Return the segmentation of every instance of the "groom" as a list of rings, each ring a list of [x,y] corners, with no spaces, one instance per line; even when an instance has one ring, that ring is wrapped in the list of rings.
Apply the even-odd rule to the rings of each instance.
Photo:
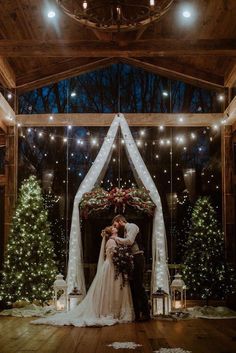
[[[150,314],[147,296],[143,284],[143,278],[145,261],[143,253],[139,248],[138,244],[135,240],[138,233],[139,233],[139,229],[137,225],[133,223],[128,223],[123,215],[118,215],[113,218],[112,225],[119,230],[124,232],[124,238],[116,237],[112,238],[119,244],[131,246],[131,251],[133,255],[134,259],[134,268],[133,273],[132,280],[130,280],[130,285],[131,289],[136,321],[146,321],[150,319]]]

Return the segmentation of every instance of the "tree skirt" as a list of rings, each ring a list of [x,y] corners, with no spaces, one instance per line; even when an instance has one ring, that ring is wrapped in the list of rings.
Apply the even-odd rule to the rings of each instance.
[[[197,306],[192,308],[188,308],[186,313],[177,314],[175,315],[170,315],[167,317],[157,318],[164,320],[185,320],[201,318],[208,319],[236,319],[236,312],[226,307],[217,307],[205,306],[203,307]],[[34,304],[29,304],[25,306],[20,308],[7,309],[1,312],[0,311],[0,315],[4,316],[27,317],[43,317],[57,313],[53,306],[38,306]]]
[[[197,306],[192,308],[188,308],[188,312],[190,315],[190,319],[196,318],[213,319],[229,319],[236,318],[236,312],[226,307],[220,306],[219,307],[205,306],[203,307]]]
[[[1,316],[5,316],[22,317],[44,317],[46,316],[55,314],[56,312],[55,308],[52,306],[43,306],[45,307],[34,305],[36,304],[30,304],[20,308],[16,308],[4,310],[1,312],[0,313]]]

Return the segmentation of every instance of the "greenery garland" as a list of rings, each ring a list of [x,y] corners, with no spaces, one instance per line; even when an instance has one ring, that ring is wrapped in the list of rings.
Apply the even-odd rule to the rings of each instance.
[[[144,188],[140,189],[136,188],[132,188],[126,189],[116,187],[110,191],[106,191],[102,188],[99,187],[94,189],[90,192],[84,194],[80,204],[80,208],[82,212],[82,217],[87,218],[92,213],[108,209],[113,206],[116,213],[117,211],[125,213],[125,207],[128,205],[151,216],[154,212],[155,208],[155,205],[151,199],[149,193],[149,191]]]

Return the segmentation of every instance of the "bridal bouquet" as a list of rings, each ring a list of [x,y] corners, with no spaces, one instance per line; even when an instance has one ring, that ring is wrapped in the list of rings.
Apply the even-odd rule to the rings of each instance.
[[[133,256],[131,252],[131,250],[129,246],[119,245],[114,250],[112,259],[115,267],[115,279],[119,279],[118,278],[121,273],[122,279],[122,283],[121,287],[123,288],[128,282],[130,277],[132,276],[133,266],[134,268]]]

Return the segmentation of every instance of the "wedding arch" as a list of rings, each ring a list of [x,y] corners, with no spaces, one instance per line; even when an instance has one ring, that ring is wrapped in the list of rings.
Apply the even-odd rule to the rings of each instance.
[[[169,293],[169,275],[167,261],[167,252],[165,228],[161,201],[160,196],[151,176],[140,154],[123,114],[117,114],[110,127],[99,152],[93,164],[80,185],[74,199],[70,236],[68,269],[67,274],[68,291],[70,292],[76,285],[80,290],[84,296],[86,292],[83,264],[83,254],[81,233],[80,220],[80,212],[79,205],[84,194],[92,190],[96,185],[100,185],[102,179],[110,161],[114,141],[120,128],[128,159],[135,177],[138,187],[144,187],[150,191],[150,196],[153,202],[156,206],[153,218],[152,245],[152,268],[151,291],[154,292],[160,287]]]

